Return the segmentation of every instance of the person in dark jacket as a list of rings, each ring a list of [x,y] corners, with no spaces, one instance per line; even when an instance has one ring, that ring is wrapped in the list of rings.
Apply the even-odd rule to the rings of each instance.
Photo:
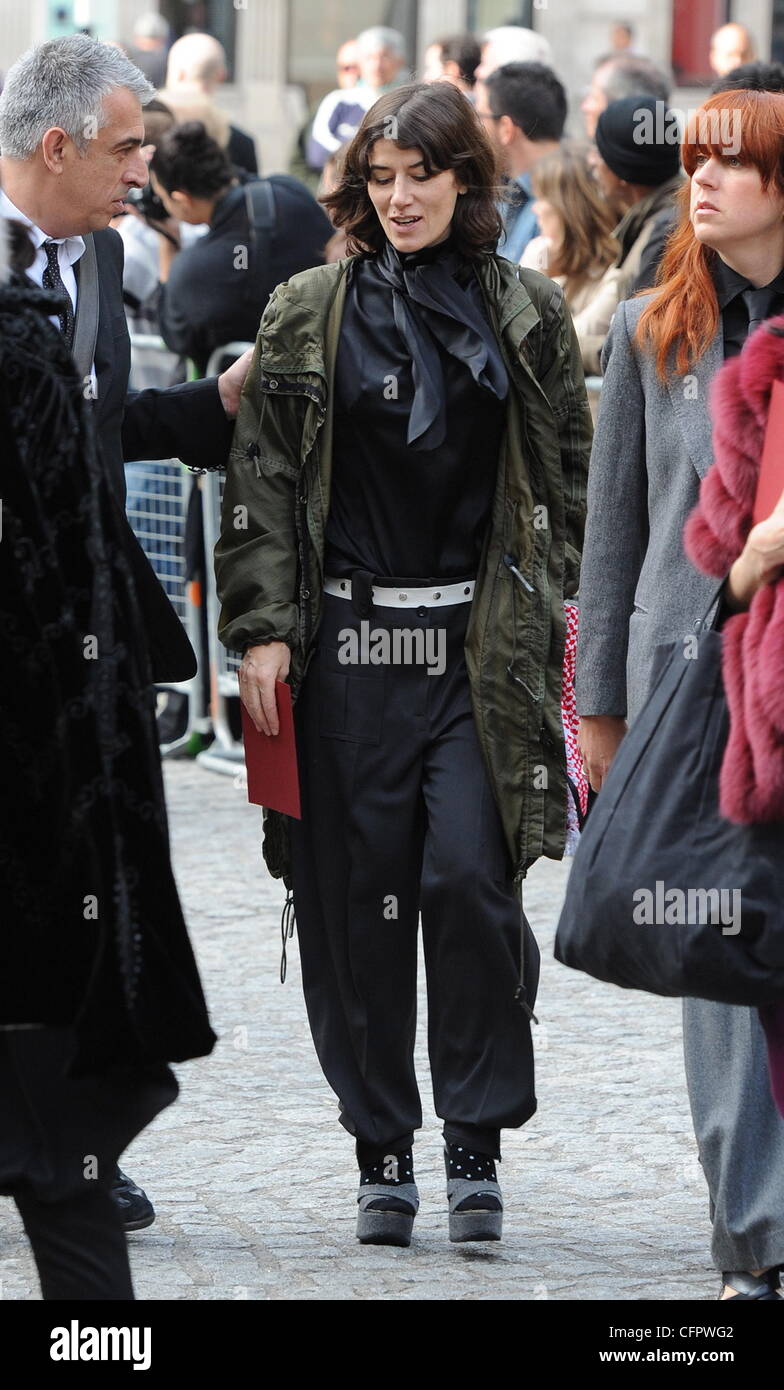
[[[149,83],[119,50],[81,34],[40,44],[19,57],[10,70],[0,100],[0,145],[3,154],[0,213],[26,226],[34,253],[26,277],[60,296],[51,323],[61,332],[77,366],[85,398],[90,403],[101,448],[100,462],[117,503],[125,502],[125,461],[178,457],[195,465],[224,458],[231,438],[231,420],[249,359],[241,359],[217,378],[170,388],[129,392],[130,346],[123,302],[121,238],[108,224],[123,208],[129,189],[147,184],[147,165],[140,152],[145,137],[141,103],[154,95]],[[139,543],[129,530],[125,535],[125,558],[132,571],[155,680],[186,681],[196,672],[196,658],[184,630]],[[140,1188],[119,1172],[114,1193],[132,1230],[154,1221],[153,1206]]]
[[[199,122],[189,122],[166,133],[158,143],[150,165],[153,186],[173,219],[190,224],[209,223],[209,232],[188,248],[178,252],[161,238],[160,331],[169,348],[192,358],[203,375],[213,349],[233,340],[253,341],[272,289],[295,273],[323,263],[325,246],[333,231],[331,223],[308,189],[286,174],[241,183],[234,175],[228,158]]]
[[[177,96],[200,96],[213,105],[216,92],[228,76],[227,57],[222,45],[213,35],[194,31],[183,36],[172,45],[168,57],[165,91],[173,97],[175,106]],[[228,130],[227,152],[233,166],[240,171],[253,175],[258,174],[259,168],[255,142],[251,134],[229,123]]]
[[[620,99],[610,103],[600,116],[596,128],[596,150],[593,155],[594,172],[601,189],[621,217],[613,233],[620,246],[617,264],[623,275],[622,299],[650,287],[654,282],[678,192],[681,187],[679,133],[675,114],[663,108],[656,98],[640,95]]]
[[[239,694],[260,734],[278,734],[276,677],[293,687],[303,819],[266,816],[265,855],[270,871],[292,883],[307,1008],[319,1060],[340,1102],[340,1122],[355,1137],[360,1177],[357,1237],[363,1242],[408,1245],[418,1204],[411,1149],[422,1115],[414,1065],[418,916],[421,908],[428,983],[430,1052],[436,1109],[443,1122],[450,1238],[454,1241],[499,1239],[503,1204],[495,1173],[502,1129],[522,1126],[536,1110],[530,1020],[538,979],[538,948],[522,911],[519,883],[538,854],[563,854],[567,795],[560,699],[565,637],[564,597],[577,590],[590,420],[578,344],[559,286],[492,253],[500,233],[496,159],[476,112],[454,85],[408,84],[375,102],[346,152],[341,178],[327,205],[348,234],[350,258],[299,274],[277,289],[262,322],[227,470],[221,536],[215,552],[222,642],[243,652]],[[248,525],[232,525],[239,504]]]
[[[126,1145],[178,1094],[168,1063],[207,1054],[215,1044],[172,873],[144,618],[127,550],[133,539],[100,460],[92,414],[62,335],[47,320],[58,305],[58,295],[0,273],[0,426],[3,438],[3,543],[0,547],[0,628],[4,671],[0,708],[3,736],[3,775],[0,781],[0,893],[3,905],[0,966],[0,1193],[14,1197],[33,1249],[44,1299],[133,1299],[121,1208],[115,1199],[116,1163]],[[18,226],[18,270],[27,270],[35,251]]]

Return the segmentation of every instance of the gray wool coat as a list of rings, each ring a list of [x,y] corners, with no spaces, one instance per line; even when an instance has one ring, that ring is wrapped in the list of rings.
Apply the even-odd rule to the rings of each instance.
[[[656,645],[688,638],[716,618],[718,581],[700,574],[685,555],[682,543],[683,526],[698,497],[700,482],[712,462],[710,386],[724,359],[721,325],[708,351],[689,375],[671,375],[664,385],[657,375],[653,354],[641,351],[633,340],[639,317],[651,295],[620,303],[602,355],[604,378],[588,479],[588,510],[579,595],[580,614],[575,686],[578,714],[636,717],[647,695]]]

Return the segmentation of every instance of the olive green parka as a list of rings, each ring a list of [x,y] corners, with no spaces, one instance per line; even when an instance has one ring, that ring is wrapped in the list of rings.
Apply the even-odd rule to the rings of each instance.
[[[477,273],[511,381],[491,518],[478,573],[464,649],[478,735],[518,881],[540,855],[559,859],[564,851],[567,793],[560,701],[565,635],[563,599],[577,593],[592,428],[578,344],[561,290],[549,279],[490,253],[476,261]],[[220,539],[215,548],[220,641],[236,651],[263,639],[279,639],[291,647],[290,683],[295,700],[313,651],[322,611],[324,542],[332,469],[332,388],[349,261],[299,272],[275,290],[266,309],[242,397],[227,470]],[[264,856],[271,874],[290,882],[286,817],[265,811]]]

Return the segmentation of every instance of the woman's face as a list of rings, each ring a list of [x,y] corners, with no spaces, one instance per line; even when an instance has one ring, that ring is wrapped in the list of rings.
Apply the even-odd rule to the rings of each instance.
[[[466,187],[458,181],[453,170],[445,170],[428,176],[425,171],[422,152],[419,148],[404,149],[392,140],[382,139],[375,142],[369,151],[370,175],[367,186],[369,195],[385,234],[394,247],[401,252],[412,252],[438,243],[447,237],[458,197]]]
[[[697,157],[697,165],[691,177],[690,202],[690,216],[696,239],[724,255],[738,252],[784,236],[784,197],[772,182],[764,190],[759,170],[753,165],[744,163],[740,156],[727,153],[720,157],[703,153]]]
[[[532,210],[539,224],[542,233],[550,242],[554,250],[562,245],[564,237],[564,225],[562,217],[552,204],[547,199],[539,198],[533,202]]]
[[[176,190],[170,193],[164,188],[153,171],[150,171],[150,180],[153,190],[159,198],[171,218],[192,225],[200,225],[205,219],[205,199],[195,199],[189,194],[181,190]]]

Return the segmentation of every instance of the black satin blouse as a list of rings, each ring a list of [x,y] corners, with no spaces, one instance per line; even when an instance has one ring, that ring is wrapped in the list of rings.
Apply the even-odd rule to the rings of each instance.
[[[749,333],[749,311],[743,297],[745,291],[751,290],[758,294],[765,317],[777,315],[784,311],[784,269],[779,273],[769,285],[757,291],[750,281],[734,270],[717,255],[713,259],[712,273],[722,321],[724,359],[739,355]]]
[[[336,364],[332,493],[326,533],[325,573],[343,577],[360,568],[380,577],[432,580],[475,576],[491,511],[509,384],[498,345],[485,311],[481,287],[470,263],[457,256],[450,238],[434,247],[401,256],[388,242],[383,253],[351,261]]]

